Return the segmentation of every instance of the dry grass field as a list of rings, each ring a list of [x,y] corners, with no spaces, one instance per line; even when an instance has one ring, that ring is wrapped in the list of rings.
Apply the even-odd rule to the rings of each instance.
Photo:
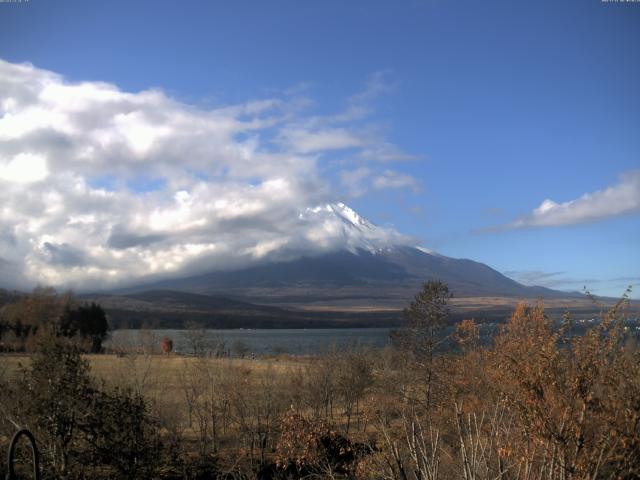
[[[277,379],[290,378],[292,374],[300,373],[312,360],[305,357],[282,356],[252,359],[244,358],[213,358],[168,354],[128,354],[124,355],[108,354],[88,354],[83,357],[88,360],[92,372],[96,380],[112,387],[131,388],[142,393],[148,398],[155,401],[181,398],[185,383],[185,373],[199,369],[210,371],[226,371],[241,374],[251,383],[257,384],[263,375],[273,376]],[[8,379],[21,368],[29,366],[31,357],[27,354],[0,354],[0,374]]]

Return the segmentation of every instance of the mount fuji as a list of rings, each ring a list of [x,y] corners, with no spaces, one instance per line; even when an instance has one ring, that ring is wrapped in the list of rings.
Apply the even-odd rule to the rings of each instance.
[[[251,265],[238,268],[206,272],[197,275],[170,279],[128,288],[119,293],[132,293],[147,290],[169,290],[209,295],[226,295],[262,303],[334,305],[361,305],[398,307],[407,303],[426,280],[439,280],[447,284],[455,297],[490,297],[559,298],[573,295],[542,287],[522,285],[484,264],[471,260],[446,257],[430,250],[412,245],[411,239],[391,229],[375,225],[344,204],[338,203],[307,209],[299,213],[299,222],[315,226],[314,243],[321,246],[312,253],[299,249],[283,250],[277,257],[265,258]],[[332,241],[323,241],[326,236]]]

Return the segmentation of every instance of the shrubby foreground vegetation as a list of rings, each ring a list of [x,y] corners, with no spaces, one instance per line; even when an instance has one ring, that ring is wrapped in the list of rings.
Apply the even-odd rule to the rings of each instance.
[[[442,338],[447,321],[448,289],[438,282],[428,282],[408,309],[406,327],[395,333],[393,349],[337,352],[315,358],[287,358],[255,360],[220,359],[128,352],[119,355],[84,355],[90,349],[82,335],[63,335],[52,327],[35,342],[31,359],[18,366],[4,362],[0,399],[0,432],[5,447],[8,436],[19,427],[31,428],[40,444],[45,478],[188,479],[237,478],[282,479],[304,478],[418,480],[455,479],[640,479],[640,352],[633,339],[624,335],[625,297],[586,332],[576,336],[571,318],[556,326],[545,316],[543,304],[519,306],[490,345],[480,344],[480,327],[470,319],[457,324],[453,338]]]

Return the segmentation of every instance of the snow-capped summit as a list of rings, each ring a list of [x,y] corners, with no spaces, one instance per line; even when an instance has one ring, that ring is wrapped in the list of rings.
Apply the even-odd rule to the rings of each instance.
[[[351,208],[341,202],[314,207],[307,208],[305,213],[300,214],[300,219],[306,219],[313,215],[317,217],[324,216],[336,216],[346,223],[347,225],[356,227],[359,229],[368,229],[368,230],[376,228],[374,224],[361,216]]]
[[[339,202],[328,206],[335,214],[341,218],[346,222],[356,227],[361,230],[365,229],[370,230],[377,228],[373,223],[364,218],[352,209],[343,203]]]
[[[307,224],[306,233],[307,240],[324,251],[339,250],[343,249],[354,253],[360,250],[376,253],[387,250],[396,245],[407,245],[411,243],[409,238],[390,228],[376,225],[363,217],[351,208],[343,203],[333,203],[310,208],[299,214],[299,219]]]

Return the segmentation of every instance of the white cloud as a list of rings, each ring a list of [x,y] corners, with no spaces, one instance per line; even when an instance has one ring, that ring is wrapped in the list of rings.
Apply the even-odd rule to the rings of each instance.
[[[372,183],[373,187],[377,189],[387,189],[391,188],[396,189],[409,189],[415,191],[419,191],[419,183],[415,178],[409,175],[390,170],[385,170],[385,171],[374,177]]]
[[[345,170],[341,172],[340,179],[342,184],[352,197],[358,197],[371,190],[396,189],[403,189],[418,192],[420,189],[420,184],[415,178],[410,175],[388,169],[383,171],[379,171],[368,167],[359,167],[352,170]]]
[[[156,89],[130,93],[103,82],[68,83],[61,75],[26,64],[13,64],[0,60],[0,262],[1,286],[41,283],[81,288],[93,288],[232,267],[270,258],[285,258],[340,248],[367,248],[407,240],[392,230],[377,227],[361,230],[348,225],[337,209],[312,211],[316,206],[336,203],[342,197],[324,171],[325,154],[348,149],[367,172],[359,194],[381,188],[412,188],[413,180],[405,175],[378,168],[379,157],[411,158],[380,135],[363,134],[369,130],[363,123],[370,110],[369,101],[386,90],[382,75],[373,76],[364,92],[349,99],[344,112],[324,117],[304,115],[311,102],[303,98],[273,98],[210,109],[199,108],[179,102]]]
[[[331,150],[336,150],[360,147],[365,143],[355,134],[345,129],[330,128],[321,130],[311,131],[304,129],[292,129],[283,132],[280,139],[283,144],[290,149],[296,152],[306,153]]]
[[[592,222],[620,215],[640,212],[640,171],[632,171],[622,174],[618,183],[605,189],[585,194],[579,198],[561,203],[557,203],[550,199],[546,199],[528,215],[516,220],[506,227],[512,228],[535,227],[552,227]]]
[[[46,178],[48,172],[46,159],[41,155],[23,152],[18,154],[6,163],[0,161],[0,180],[17,183],[30,183],[40,181]]]

